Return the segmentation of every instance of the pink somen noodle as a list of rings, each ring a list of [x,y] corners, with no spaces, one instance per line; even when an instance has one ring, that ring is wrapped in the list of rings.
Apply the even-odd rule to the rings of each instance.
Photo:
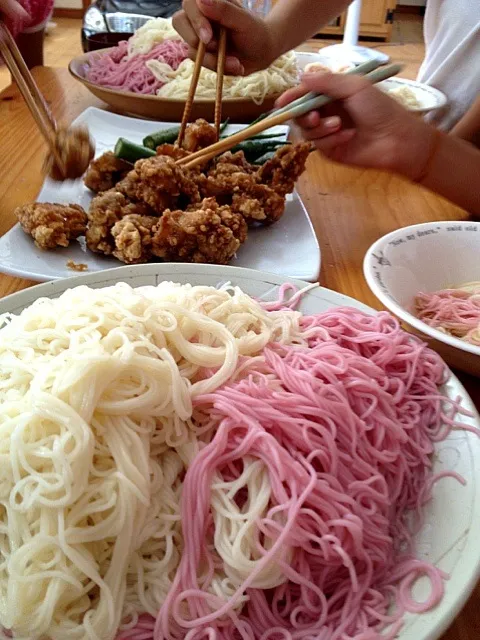
[[[152,640],[374,640],[396,636],[406,612],[420,613],[434,607],[443,597],[445,574],[432,565],[416,558],[413,536],[422,524],[422,507],[431,497],[432,485],[446,474],[463,481],[456,473],[433,474],[431,458],[435,443],[445,438],[453,428],[476,429],[454,422],[455,414],[462,412],[457,401],[446,399],[439,390],[450,374],[441,359],[422,342],[401,330],[397,321],[386,313],[370,315],[344,307],[313,316],[302,316],[300,323],[304,344],[286,345],[276,341],[263,350],[263,358],[244,358],[234,378],[213,393],[196,398],[196,412],[204,417],[214,436],[192,460],[184,480],[181,503],[184,546],[175,579],[156,619],[144,614],[134,627],[119,634],[117,639]],[[215,592],[216,569],[223,567],[233,583],[236,575],[217,546],[216,531],[248,513],[258,496],[249,494],[245,478],[254,463],[262,469],[270,492],[264,511],[236,538],[240,551],[246,541],[255,561],[241,580],[237,578],[228,600]],[[421,604],[412,597],[412,584],[422,575],[430,580],[430,594]],[[232,521],[213,503],[231,500],[237,505]],[[276,574],[273,586],[264,587],[268,572]],[[265,305],[269,310],[280,310],[282,303]]]
[[[135,54],[128,58],[127,41],[121,42],[109,52],[94,56],[85,72],[85,78],[91,82],[108,88],[143,94],[155,94],[165,83],[156,78],[145,63],[150,60],[156,60],[168,64],[173,70],[177,69],[181,62],[187,58],[188,48],[184,41],[175,40],[166,40],[152,48],[147,54]]]
[[[480,346],[480,283],[472,283],[463,288],[442,290],[430,293],[419,293],[415,299],[415,315],[428,325],[472,344]]]

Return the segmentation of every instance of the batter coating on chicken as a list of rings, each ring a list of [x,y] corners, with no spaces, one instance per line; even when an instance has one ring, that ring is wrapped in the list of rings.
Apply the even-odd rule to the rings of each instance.
[[[188,170],[186,171],[176,164],[174,158],[167,156],[157,156],[137,161],[134,169],[135,175],[127,176],[136,182],[136,196],[156,209],[157,201],[157,194],[168,195],[178,199],[175,205],[185,209],[189,204],[201,201],[197,185],[192,179]]]
[[[283,214],[285,207],[285,196],[266,185],[258,183],[257,173],[246,173],[240,168],[235,172],[222,172],[223,166],[233,166],[226,163],[219,163],[205,180],[199,184],[201,194],[205,197],[215,197],[219,203],[231,206],[233,211],[242,215],[248,223],[259,222],[265,224],[271,224],[277,221]]]
[[[128,173],[126,177],[115,186],[115,190],[123,194],[132,201],[141,203],[147,205],[151,210],[151,215],[161,215],[165,210],[177,206],[178,198],[141,181],[137,172],[133,170]]]
[[[158,218],[150,216],[130,214],[117,221],[111,231],[115,244],[115,248],[112,253],[116,258],[127,264],[136,264],[148,262],[152,255],[151,251],[152,239],[152,230],[158,222]]]
[[[131,202],[127,199],[124,194],[112,189],[97,196],[92,200],[88,214],[88,224],[86,232],[86,240],[88,248],[92,251],[108,255],[112,254],[115,249],[115,240],[111,233],[112,229],[117,222],[126,216],[130,215],[149,216],[153,211],[144,203]]]
[[[283,214],[285,209],[285,196],[281,195],[266,185],[251,183],[242,191],[235,192],[232,199],[231,207],[233,211],[242,215],[249,224],[256,222],[261,222],[262,224],[269,225],[279,220]]]
[[[234,153],[227,151],[217,158],[215,164],[208,173],[210,176],[229,175],[239,173],[253,174],[254,168],[246,159],[243,151],[241,150]]]
[[[23,230],[33,238],[37,247],[44,250],[53,249],[57,247],[68,247],[70,242],[85,233],[87,222],[87,215],[81,206],[74,204],[67,205],[44,203],[31,203],[18,207],[14,212]]]
[[[179,160],[191,154],[187,150],[174,144],[165,143],[156,147],[156,151],[157,155],[171,157],[175,160]]]
[[[228,206],[219,206],[213,198],[203,200],[198,209],[191,209],[187,211],[166,211],[159,221],[154,233],[152,251],[154,255],[168,261],[223,264],[227,264],[247,237],[247,224],[241,215],[233,213]]]
[[[209,146],[217,141],[217,133],[215,127],[211,125],[204,119],[197,119],[196,121],[187,125],[182,146],[186,150],[192,153]]]
[[[113,152],[109,151],[92,161],[87,170],[84,177],[84,182],[86,186],[96,193],[100,193],[113,188],[132,168],[131,164],[115,156]]]
[[[295,183],[304,170],[307,159],[313,147],[309,141],[297,144],[287,145],[280,148],[275,152],[274,156],[258,169],[257,176],[257,181],[272,188],[279,194],[284,196],[293,192]]]

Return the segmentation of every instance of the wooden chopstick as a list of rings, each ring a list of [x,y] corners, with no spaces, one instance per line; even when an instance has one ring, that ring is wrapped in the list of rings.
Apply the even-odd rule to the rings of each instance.
[[[217,61],[217,76],[216,93],[214,117],[214,124],[217,135],[217,141],[219,140],[221,123],[224,73],[226,55],[227,35],[226,27],[221,27],[219,34],[218,56]]]
[[[275,113],[270,116],[242,130],[188,156],[178,161],[177,164],[189,169],[204,161],[228,150],[237,144],[274,126],[282,124],[291,119],[294,119],[312,110],[320,108],[334,101],[334,99],[325,95],[316,95],[312,98],[308,98],[308,93],[300,103],[297,102],[294,106],[288,105],[289,109],[281,108],[279,113]],[[386,67],[375,69],[364,76],[371,84],[376,83],[398,74],[403,67],[397,64],[393,64]]]
[[[185,105],[177,141],[177,146],[182,146],[187,125],[189,123],[194,100],[200,74],[206,50],[206,45],[201,41],[198,48],[188,95]],[[221,122],[223,89],[224,73],[226,54],[227,33],[225,28],[221,27],[219,33],[219,39],[217,65],[217,77],[214,119],[215,129],[217,133],[217,141],[219,138]]]
[[[9,30],[4,23],[0,20],[0,52],[28,107],[35,121],[51,150],[59,167],[63,168],[63,161],[55,145],[56,137],[56,124],[37,85],[36,84]]]
[[[200,42],[198,48],[194,66],[194,68],[188,94],[183,113],[179,132],[177,140],[177,145],[182,146],[184,138],[186,127],[189,122],[195,94],[206,50],[206,45],[202,42]]]
[[[294,108],[304,103],[305,101],[316,98],[319,95],[314,92],[309,92],[285,106],[285,107],[271,111],[267,116],[262,118],[259,122],[263,122],[267,121],[269,117],[275,116],[284,113],[289,112]],[[376,60],[371,60],[357,66],[345,73],[348,75],[363,75],[373,71],[379,67],[381,63]],[[204,149],[179,160],[178,164],[188,165],[196,156],[200,156],[207,149]],[[213,152],[209,154],[209,158],[205,157],[202,160],[212,159],[217,154]],[[244,130],[246,131],[250,131],[250,127]]]

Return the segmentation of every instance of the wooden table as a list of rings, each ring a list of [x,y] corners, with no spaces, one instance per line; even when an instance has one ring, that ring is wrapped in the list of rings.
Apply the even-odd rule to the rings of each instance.
[[[376,239],[393,230],[411,224],[436,220],[462,220],[468,217],[465,212],[422,188],[385,173],[345,168],[325,160],[317,154],[312,154],[307,169],[298,186],[315,228],[322,249],[322,267],[321,284],[329,288],[349,295],[377,308],[382,308],[367,286],[363,276],[362,263],[365,252]],[[17,90],[11,87],[0,94],[0,138],[2,146],[0,157],[0,236],[15,224],[13,211],[16,206],[35,199],[42,183],[41,166],[45,149],[43,141]],[[68,123],[89,106],[103,106],[63,69],[41,68],[34,70],[34,76],[58,119]],[[480,636],[480,585],[476,590],[461,613],[441,640],[478,640]],[[0,275],[0,297],[35,284],[26,280]],[[480,391],[478,381],[460,373],[459,377],[468,389],[480,410]]]

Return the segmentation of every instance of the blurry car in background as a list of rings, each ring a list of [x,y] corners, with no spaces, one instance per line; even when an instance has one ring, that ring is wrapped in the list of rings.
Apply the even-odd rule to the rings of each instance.
[[[181,0],[95,0],[87,10],[84,15],[81,34],[83,52],[114,46],[120,41],[128,39],[135,31],[151,18],[156,17],[170,17],[181,8]]]

